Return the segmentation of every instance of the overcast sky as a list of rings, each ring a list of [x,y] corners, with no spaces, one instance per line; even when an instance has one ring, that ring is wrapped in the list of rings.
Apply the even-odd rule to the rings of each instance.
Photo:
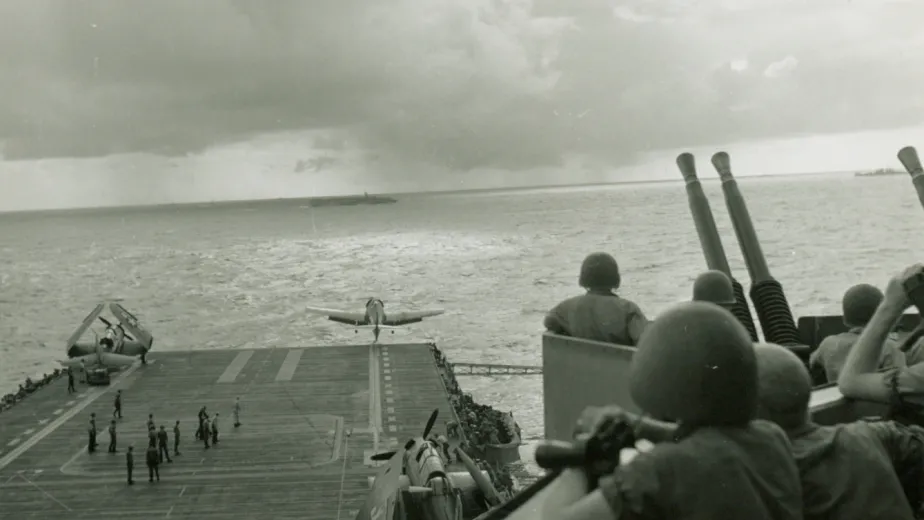
[[[0,133],[7,159],[99,155],[137,151],[184,154],[277,131],[312,128],[343,128],[350,142],[402,160],[423,160],[458,169],[489,167],[517,170],[560,164],[563,156],[578,154],[622,165],[654,149],[726,143],[730,141],[904,126],[924,121],[924,2],[874,0],[659,0],[655,1],[555,0],[6,0],[0,3],[0,93]]]

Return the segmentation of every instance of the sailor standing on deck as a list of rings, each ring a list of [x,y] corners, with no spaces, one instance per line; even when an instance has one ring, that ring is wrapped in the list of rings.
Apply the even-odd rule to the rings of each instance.
[[[68,394],[72,394],[76,392],[73,370],[70,368],[67,369],[68,381],[68,389],[67,387]]]
[[[178,449],[180,442],[180,430],[179,426],[181,421],[177,420],[173,428],[174,440],[174,456],[180,455]]]
[[[97,430],[95,418],[95,413],[91,413],[91,417],[89,422],[88,433],[89,437],[88,441],[88,453],[94,453],[97,446],[96,435],[97,437]]]
[[[146,452],[146,461],[149,472],[149,482],[153,482],[155,478],[159,482],[159,460],[158,449],[153,446],[149,446]]]
[[[233,413],[234,425],[235,429],[241,425],[240,420],[240,412],[241,410],[240,397],[236,397],[233,409]]]
[[[204,427],[205,422],[208,417],[206,406],[203,406],[198,413],[198,419],[199,425],[196,434],[196,440],[202,440],[205,432]]]
[[[199,426],[198,433],[199,437],[204,443],[205,450],[206,449],[210,448],[209,440],[210,438],[210,431],[209,418],[205,406],[203,406],[199,413]]]
[[[218,438],[218,422],[219,414],[216,412],[210,423],[210,431],[213,445],[217,445],[219,441]]]
[[[108,452],[111,453],[116,453],[117,434],[116,429],[116,421],[113,419],[110,424],[108,430],[110,442],[109,441]]]
[[[172,463],[172,460],[169,455],[168,442],[168,434],[163,425],[161,425],[160,429],[157,433],[158,447],[159,461],[163,462],[165,458],[168,463]]]
[[[122,415],[121,410],[122,404],[121,397],[122,399],[121,389],[117,391],[114,402],[114,407],[112,416],[115,418],[122,419]]]
[[[156,428],[154,419],[153,418],[153,414],[149,414],[149,417],[147,421],[147,428],[150,432],[150,430],[154,430]]]
[[[130,445],[126,453],[126,459],[127,481],[128,485],[133,485],[133,479],[132,477],[134,465],[133,446]]]

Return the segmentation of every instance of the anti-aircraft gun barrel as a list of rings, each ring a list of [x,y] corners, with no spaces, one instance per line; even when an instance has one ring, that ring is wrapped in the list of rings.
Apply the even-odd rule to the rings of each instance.
[[[753,341],[759,341],[758,333],[745,296],[744,289],[732,274],[716,223],[707,197],[698,178],[695,165],[695,157],[690,153],[682,153],[677,157],[676,161],[684,180],[690,209],[707,266],[710,270],[717,270],[726,274],[732,282],[735,298],[735,306],[731,309],[733,313],[748,330]]]
[[[912,182],[916,190],[920,202],[924,207],[924,169],[915,148],[911,146],[907,146],[898,151],[898,158],[912,178]]]
[[[730,168],[730,156],[725,152],[718,152],[712,156],[712,163],[719,175],[727,207],[752,283],[750,295],[755,307],[766,341],[794,348],[801,353],[806,348],[801,345],[798,331],[791,310],[780,283],[772,277],[745,202]]]

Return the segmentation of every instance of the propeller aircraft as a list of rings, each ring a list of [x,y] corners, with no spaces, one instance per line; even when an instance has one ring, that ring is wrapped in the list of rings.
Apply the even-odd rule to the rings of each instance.
[[[391,519],[398,504],[406,511],[411,506],[421,514],[413,517],[429,520],[463,520],[463,493],[473,493],[479,489],[489,506],[500,504],[500,499],[490,480],[460,448],[455,451],[468,471],[448,473],[438,447],[434,442],[427,439],[437,419],[439,410],[435,409],[432,413],[420,437],[411,438],[397,451],[381,453],[371,456],[372,460],[387,461],[373,481],[372,489],[364,506],[356,516],[356,520],[370,520]],[[410,505],[400,499],[405,493],[410,497]]]
[[[144,363],[146,354],[152,347],[153,337],[138,321],[136,317],[118,303],[112,302],[107,306],[114,317],[112,321],[100,315],[106,307],[106,303],[99,303],[86,317],[68,339],[66,345],[67,360],[59,361],[64,366],[70,368],[106,368],[112,371],[131,365],[139,355]],[[93,342],[79,342],[98,318],[106,327],[104,336]]]
[[[314,307],[306,307],[307,312],[325,317],[331,321],[342,323],[354,326],[356,334],[362,328],[372,329],[374,336],[374,343],[377,343],[382,330],[390,330],[393,335],[395,328],[404,325],[421,322],[425,318],[431,317],[443,314],[445,310],[403,311],[405,312],[385,313],[385,303],[379,298],[369,298],[365,305],[364,312],[352,312]]]

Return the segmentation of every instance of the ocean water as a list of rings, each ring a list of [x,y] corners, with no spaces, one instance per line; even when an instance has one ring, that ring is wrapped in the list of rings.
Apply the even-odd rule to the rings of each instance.
[[[455,361],[539,364],[543,312],[563,298],[577,293],[578,266],[586,254],[600,249],[615,254],[623,270],[624,293],[653,317],[670,304],[689,298],[691,281],[705,267],[681,183],[664,183],[480,193],[408,196],[395,205],[317,208],[296,201],[0,215],[0,389],[13,389],[26,375],[36,376],[57,366],[67,337],[98,300],[121,299],[156,335],[155,349],[256,348],[356,341],[353,329],[300,311],[305,304],[358,310],[369,296],[383,297],[389,309],[445,308],[448,313],[384,338],[389,342],[433,340]],[[849,286],[863,281],[883,285],[893,271],[924,258],[921,236],[924,214],[908,177],[813,176],[739,179],[772,272],[781,281],[796,315],[838,313],[840,295]],[[540,377],[462,378],[462,385],[480,400],[513,410],[529,438],[542,433],[542,389]],[[705,184],[734,271],[747,288],[748,279],[717,182]]]

